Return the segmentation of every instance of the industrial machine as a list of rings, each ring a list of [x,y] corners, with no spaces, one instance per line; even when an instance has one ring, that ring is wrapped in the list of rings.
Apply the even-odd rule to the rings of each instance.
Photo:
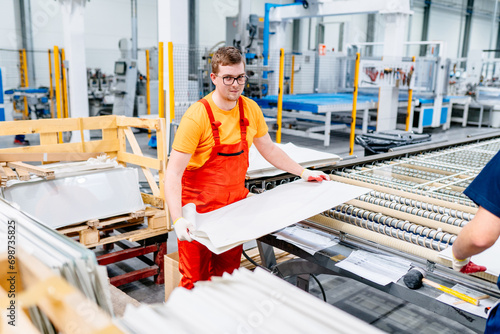
[[[128,40],[124,38],[120,40],[119,45],[121,56],[114,64],[114,73],[111,75],[103,73],[99,68],[91,69],[87,69],[87,75],[88,95],[90,111],[90,116],[96,116],[113,114],[118,115],[125,115],[129,117],[143,115],[147,114],[146,90],[146,76],[140,73],[138,69],[138,61],[130,57],[130,48]],[[149,51],[149,55],[151,95],[153,98],[152,105],[157,97],[157,79],[158,75],[157,68],[157,49],[152,47]]]
[[[137,91],[138,66],[137,59],[132,59],[128,39],[123,38],[119,42],[119,47],[121,54],[121,58],[115,62],[114,70],[115,82],[111,89],[111,91],[115,97],[113,105],[113,114],[118,115],[124,115],[128,117],[134,116],[134,111],[135,99]]]
[[[32,118],[31,114],[34,113],[37,119],[46,118],[51,118],[49,90],[48,88],[40,88],[36,89],[32,88],[18,88],[6,90],[3,94],[9,96],[13,104],[13,119],[21,119]],[[29,109],[25,112],[25,105]],[[27,103],[25,104],[25,97]]]
[[[102,73],[100,68],[93,69],[87,68],[87,75],[88,91],[89,101],[89,112],[90,116],[95,116],[108,115],[112,113],[114,99],[114,95],[111,94],[110,90],[114,80],[113,76]]]
[[[472,219],[477,208],[474,203],[461,193],[500,148],[500,137],[497,133],[444,144],[435,143],[367,157],[342,161],[333,166],[320,168],[325,172],[332,173],[335,181],[347,183],[373,189],[369,193],[304,221],[300,225],[336,238],[338,244],[321,250],[312,255],[293,244],[271,235],[259,238],[262,262],[281,276],[327,273],[344,276],[356,280],[455,321],[477,332],[483,332],[486,320],[484,310],[479,315],[439,301],[440,291],[425,287],[418,290],[410,290],[402,280],[384,285],[377,284],[366,277],[341,268],[336,265],[359,249],[369,253],[391,256],[411,262],[411,265],[426,269],[430,279],[448,287],[454,287],[457,283],[479,294],[499,298],[500,294],[496,286],[497,274],[481,274],[469,276],[451,270],[451,262],[440,253],[452,245],[460,229]],[[247,180],[247,187],[253,192],[258,193],[295,179],[290,174]],[[269,245],[277,247],[302,258],[278,266],[267,250]],[[302,286],[307,289],[307,283],[301,280]]]

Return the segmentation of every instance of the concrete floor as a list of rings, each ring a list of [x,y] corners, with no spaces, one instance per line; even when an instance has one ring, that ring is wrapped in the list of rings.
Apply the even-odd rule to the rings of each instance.
[[[375,326],[388,333],[473,333],[469,329],[459,324],[387,294],[350,279],[320,274],[319,279],[326,292],[327,302],[338,307]],[[345,133],[335,133],[331,134],[331,143],[330,147],[324,147],[321,141],[286,135],[282,135],[282,143],[292,142],[297,145],[335,154],[344,157],[348,156],[349,148],[349,135]],[[143,303],[160,303],[164,301],[164,285],[155,285],[152,278],[147,278],[139,281],[120,286],[119,289],[135,299]],[[451,129],[444,132],[439,129],[429,129],[424,131],[432,134],[433,141],[451,141],[467,137],[468,135],[481,134],[488,132],[499,132],[499,129],[470,127],[463,128],[454,124]],[[132,259],[108,266],[109,277],[142,268],[147,265],[137,259]],[[137,133],[136,136],[145,155],[156,156],[156,150],[147,146],[148,138],[146,133]],[[175,232],[171,232],[168,236],[167,243],[167,252],[169,253],[177,251]],[[1,136],[0,141],[0,148],[12,147],[13,136]],[[311,293],[321,298],[321,293],[315,282],[311,280]],[[32,145],[37,145],[39,141],[37,135],[27,135],[26,139],[30,141]],[[356,144],[354,154],[360,157],[364,155],[364,149]],[[95,253],[98,255],[104,252],[102,248],[98,248]],[[137,244],[124,242],[123,246],[132,246]],[[245,249],[253,247],[254,243],[245,245]],[[100,133],[94,132],[90,134],[99,138]],[[114,250],[119,250],[120,246],[116,245]],[[152,261],[152,255],[145,256]]]

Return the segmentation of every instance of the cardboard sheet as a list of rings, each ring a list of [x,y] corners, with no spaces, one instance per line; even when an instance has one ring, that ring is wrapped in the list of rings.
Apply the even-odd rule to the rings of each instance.
[[[498,261],[498,254],[500,254],[500,238],[493,246],[486,250],[481,253],[471,257],[471,261],[476,264],[486,266],[486,273],[494,275],[499,277],[500,271],[500,261]],[[452,261],[452,247],[450,246],[439,253],[440,257]]]
[[[286,144],[275,144],[280,148],[295,161],[305,168],[313,166],[318,167],[327,165],[331,165],[340,160],[339,155],[332,154],[296,146],[290,142]],[[251,178],[268,177],[284,173],[284,171],[276,168],[261,156],[257,149],[252,145],[249,152],[249,167],[246,174]]]
[[[329,209],[357,197],[370,191],[371,189],[354,186],[333,181],[326,181],[319,183],[307,182],[300,180],[282,185],[258,195],[252,196],[214,211],[202,214],[196,213],[196,207],[193,203],[189,203],[183,207],[183,216],[196,226],[192,234],[194,239],[208,247],[214,253],[219,254],[242,243],[252,240],[281,229]]]

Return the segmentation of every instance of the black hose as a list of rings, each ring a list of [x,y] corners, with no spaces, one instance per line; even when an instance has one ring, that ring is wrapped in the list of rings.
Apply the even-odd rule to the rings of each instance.
[[[321,291],[323,298],[324,301],[327,302],[325,291],[322,285],[318,279],[314,274],[310,274],[311,277],[315,280],[319,287]]]
[[[242,253],[245,258],[251,263],[257,267],[259,267],[266,270],[267,271],[269,271],[269,269],[259,264],[249,257],[245,251],[243,249]]]

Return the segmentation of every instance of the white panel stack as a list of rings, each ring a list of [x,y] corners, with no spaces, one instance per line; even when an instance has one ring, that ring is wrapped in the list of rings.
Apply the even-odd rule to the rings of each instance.
[[[259,268],[252,272],[241,268],[230,275],[226,274],[222,277],[213,277],[212,281],[198,282],[193,290],[178,288],[174,290],[166,304],[151,307],[144,305],[137,307],[129,306],[120,322],[132,333],[142,333],[165,332],[181,334],[186,333],[292,333],[382,333],[381,331],[299,289]]]

